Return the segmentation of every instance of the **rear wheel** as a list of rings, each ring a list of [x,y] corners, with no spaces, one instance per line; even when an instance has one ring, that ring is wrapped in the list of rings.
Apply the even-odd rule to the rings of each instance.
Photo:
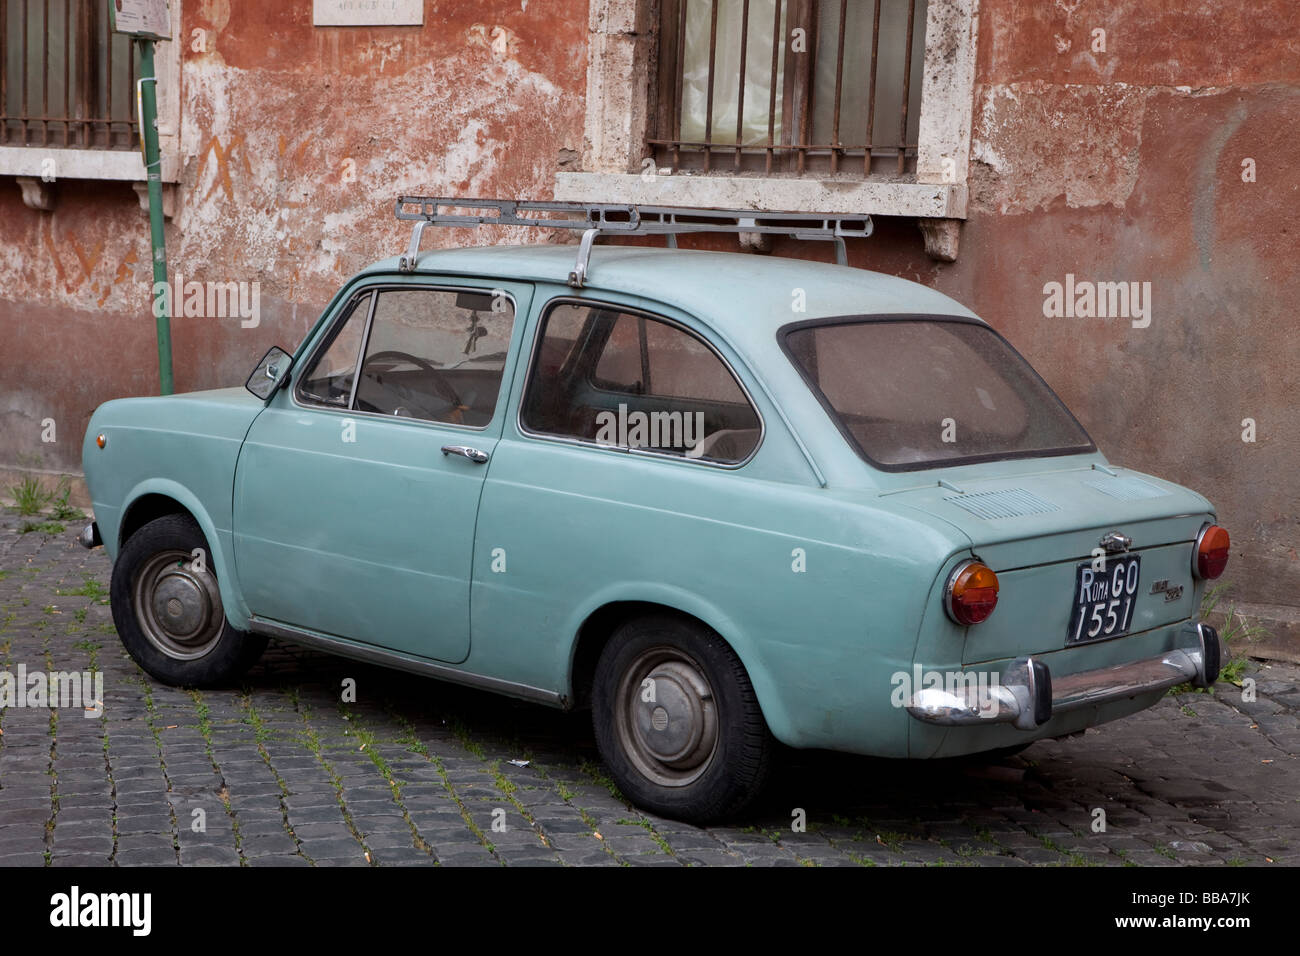
[[[130,656],[153,677],[172,685],[203,686],[224,683],[240,676],[259,659],[267,639],[234,629],[226,619],[208,544],[197,523],[189,515],[171,514],[153,520],[136,531],[124,545],[113,567],[111,586],[111,607],[117,630]]]
[[[594,729],[599,750],[617,785],[634,803],[663,815],[693,822],[705,822],[738,813],[757,796],[769,772],[774,745],[745,670],[736,654],[714,631],[667,614],[639,619],[622,626],[608,642],[597,664],[592,696]]]

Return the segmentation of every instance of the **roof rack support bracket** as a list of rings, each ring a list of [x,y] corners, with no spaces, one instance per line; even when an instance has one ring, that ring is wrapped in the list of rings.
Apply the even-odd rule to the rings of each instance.
[[[424,229],[431,223],[426,218],[416,221],[412,234],[407,254],[399,258],[398,267],[400,271],[408,273],[415,271],[421,241]]]
[[[568,285],[580,290],[584,285],[589,263],[590,252],[596,238],[602,230],[593,227],[584,231],[579,247],[577,258],[568,278]]]

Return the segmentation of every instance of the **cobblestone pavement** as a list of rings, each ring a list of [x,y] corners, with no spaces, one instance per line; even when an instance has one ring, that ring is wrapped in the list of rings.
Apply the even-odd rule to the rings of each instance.
[[[903,763],[819,753],[789,753],[759,808],[733,825],[699,828],[641,813],[618,796],[597,758],[588,719],[276,644],[238,690],[189,691],[162,686],[137,669],[118,642],[107,603],[108,558],[74,543],[79,521],[60,533],[20,532],[25,520],[9,512],[0,517],[0,671],[103,671],[103,712],[9,706],[0,715],[0,866],[23,865],[666,865],[1297,865],[1300,856],[1300,667],[1252,664],[1258,699],[1243,704],[1238,688],[1221,683],[1214,694],[1173,695],[1142,714],[996,762]],[[356,703],[340,703],[343,679],[356,680]],[[807,814],[803,833],[791,828],[797,807]],[[1093,832],[1101,809],[1105,832]]]

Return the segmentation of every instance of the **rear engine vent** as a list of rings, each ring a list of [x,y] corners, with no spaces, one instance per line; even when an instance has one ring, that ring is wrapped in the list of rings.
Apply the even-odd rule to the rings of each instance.
[[[1135,477],[1117,477],[1086,480],[1082,483],[1102,493],[1118,500],[1133,501],[1167,496],[1169,492]]]
[[[988,520],[1024,516],[1054,512],[1060,510],[1057,506],[1036,496],[1024,489],[1004,489],[1000,490],[946,497],[944,500],[957,506],[980,518]]]

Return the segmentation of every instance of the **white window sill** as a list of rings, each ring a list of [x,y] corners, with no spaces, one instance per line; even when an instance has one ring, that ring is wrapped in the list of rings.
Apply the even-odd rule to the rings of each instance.
[[[49,170],[46,160],[54,160],[53,181],[68,179],[91,180],[108,180],[142,182],[146,180],[143,160],[139,150],[118,150],[59,148],[40,146],[24,147],[0,146],[0,175],[42,178]],[[178,182],[179,157],[175,151],[163,150],[162,157],[162,182]]]
[[[967,189],[965,183],[931,184],[866,180],[676,174],[649,176],[625,173],[581,173],[557,172],[553,192],[556,201],[619,203],[784,212],[841,213],[938,219],[966,219]]]

